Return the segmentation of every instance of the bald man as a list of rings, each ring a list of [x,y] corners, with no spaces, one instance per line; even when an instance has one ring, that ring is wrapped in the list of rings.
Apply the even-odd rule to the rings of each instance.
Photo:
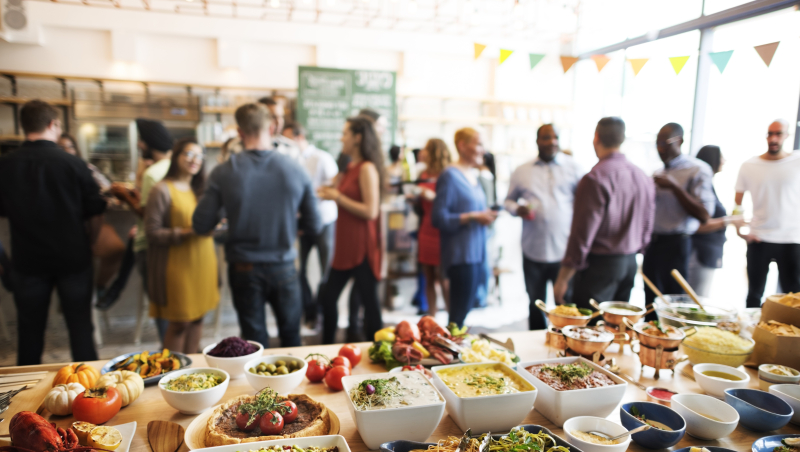
[[[682,154],[681,149],[684,133],[682,127],[675,123],[669,123],[662,127],[657,136],[656,146],[664,168],[655,173],[656,195],[655,217],[652,239],[645,253],[642,271],[663,294],[677,294],[684,293],[682,289],[670,274],[673,269],[677,269],[682,275],[687,276],[691,247],[691,235],[697,231],[700,225],[706,223],[715,209],[716,198],[714,194],[712,183],[713,172],[708,164],[690,156]],[[655,298],[655,293],[645,286],[646,304],[652,303]],[[656,315],[651,313],[650,317],[655,321]]]
[[[760,307],[770,262],[775,261],[778,266],[780,284],[784,292],[800,292],[800,153],[783,151],[783,144],[789,136],[789,123],[784,120],[775,120],[768,128],[767,138],[768,148],[766,153],[743,162],[737,179],[735,201],[738,207],[741,203],[745,192],[750,192],[753,206],[753,212],[749,234],[738,233],[748,243],[747,258],[747,268],[749,284],[747,307]]]

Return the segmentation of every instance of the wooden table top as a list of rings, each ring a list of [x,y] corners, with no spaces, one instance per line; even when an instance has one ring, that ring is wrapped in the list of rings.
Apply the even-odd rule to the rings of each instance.
[[[146,431],[148,421],[165,420],[175,422],[187,427],[196,416],[184,415],[168,405],[162,398],[158,386],[147,386],[141,397],[132,404],[124,408],[106,424],[111,426],[136,421],[137,429],[130,448],[130,452],[150,452]],[[613,344],[605,353],[607,358],[614,358],[622,370],[645,386],[656,386],[668,388],[680,393],[704,393],[695,381],[682,374],[681,368],[691,375],[691,364],[680,364],[674,373],[662,369],[660,379],[653,379],[654,371],[649,368],[641,370],[637,356],[626,346],[620,355],[618,344]],[[343,392],[333,392],[321,383],[314,384],[305,380],[293,393],[304,393],[321,402],[336,413],[341,421],[340,435],[344,436],[353,452],[360,452],[368,450],[362,441],[347,407],[347,401]],[[690,446],[717,446],[739,451],[749,451],[753,442],[760,437],[778,434],[800,434],[800,427],[790,424],[775,432],[755,432],[747,429],[740,424],[730,436],[716,441],[700,441],[687,434],[672,450]],[[523,361],[556,358],[558,350],[545,345],[545,331],[531,331],[530,332],[496,333],[492,335],[502,341],[508,338],[513,339],[517,353]],[[341,345],[321,345],[265,350],[264,354],[287,354],[302,358],[311,353],[322,353],[332,357],[336,355]],[[463,433],[446,413],[430,440],[434,442],[447,436],[459,436]],[[254,390],[243,377],[231,381],[222,401],[244,394],[255,394]],[[369,343],[360,343],[363,354],[361,363],[353,370],[353,374],[372,373],[385,371],[382,365],[371,364],[367,354]],[[563,430],[557,427],[534,409],[526,417],[522,424],[536,424],[546,427],[566,440]],[[4,374],[57,369],[62,365],[33,366],[2,368],[0,373]],[[623,402],[646,401],[647,397],[643,390],[629,383]],[[72,421],[72,417],[55,417],[50,420],[59,426],[68,427]],[[193,367],[205,367],[206,363],[202,354],[191,355]],[[745,369],[751,376],[750,387],[758,389],[757,370]],[[618,411],[614,411],[608,418],[615,422],[620,423]],[[642,451],[646,449],[632,442],[629,451]],[[97,361],[90,363],[99,370],[107,361]]]

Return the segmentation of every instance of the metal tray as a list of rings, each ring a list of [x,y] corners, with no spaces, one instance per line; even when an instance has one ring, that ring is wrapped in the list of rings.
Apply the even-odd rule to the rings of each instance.
[[[116,357],[106,363],[101,370],[101,375],[112,371],[113,366],[117,363],[137,354],[142,352],[127,353]],[[187,355],[177,352],[169,352],[179,359],[181,365],[180,368],[174,370],[179,370],[191,367],[192,361]],[[159,375],[146,378],[144,378],[144,384],[147,386],[155,384],[159,382],[161,378],[169,372],[166,372]],[[148,353],[153,354],[161,352],[163,350],[155,350]]]
[[[380,447],[381,452],[409,452],[413,450],[427,450],[429,446],[437,444],[435,443],[428,443],[400,440],[382,443]],[[583,452],[582,450],[572,445],[560,437],[554,434],[548,429],[542,426],[531,424],[526,424],[518,426],[527,431],[533,433],[538,433],[542,431],[553,438],[558,446],[568,447],[571,452]],[[501,434],[493,434],[491,438],[498,439],[507,433]]]

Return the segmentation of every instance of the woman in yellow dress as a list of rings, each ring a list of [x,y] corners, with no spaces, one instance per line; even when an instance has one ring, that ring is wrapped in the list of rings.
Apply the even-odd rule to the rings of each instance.
[[[185,353],[197,353],[202,333],[202,320],[207,312],[216,308],[219,298],[217,261],[212,237],[196,235],[192,228],[192,215],[205,186],[204,151],[195,139],[187,138],[177,142],[173,150],[170,167],[164,179],[151,190],[147,203],[145,215],[145,225],[148,242],[148,282],[151,317],[166,319],[169,323],[164,340],[164,346],[168,349]]]

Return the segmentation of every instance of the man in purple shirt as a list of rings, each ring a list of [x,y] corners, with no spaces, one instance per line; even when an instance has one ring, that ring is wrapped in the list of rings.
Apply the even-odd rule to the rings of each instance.
[[[599,161],[579,183],[575,195],[574,213],[567,248],[554,289],[556,302],[562,305],[570,280],[574,277],[572,302],[579,307],[590,308],[589,300],[606,301],[629,301],[637,268],[635,254],[642,251],[648,244],[653,229],[655,205],[655,183],[640,169],[626,159],[619,149],[625,138],[625,123],[618,117],[605,117],[598,122],[593,144]]]

